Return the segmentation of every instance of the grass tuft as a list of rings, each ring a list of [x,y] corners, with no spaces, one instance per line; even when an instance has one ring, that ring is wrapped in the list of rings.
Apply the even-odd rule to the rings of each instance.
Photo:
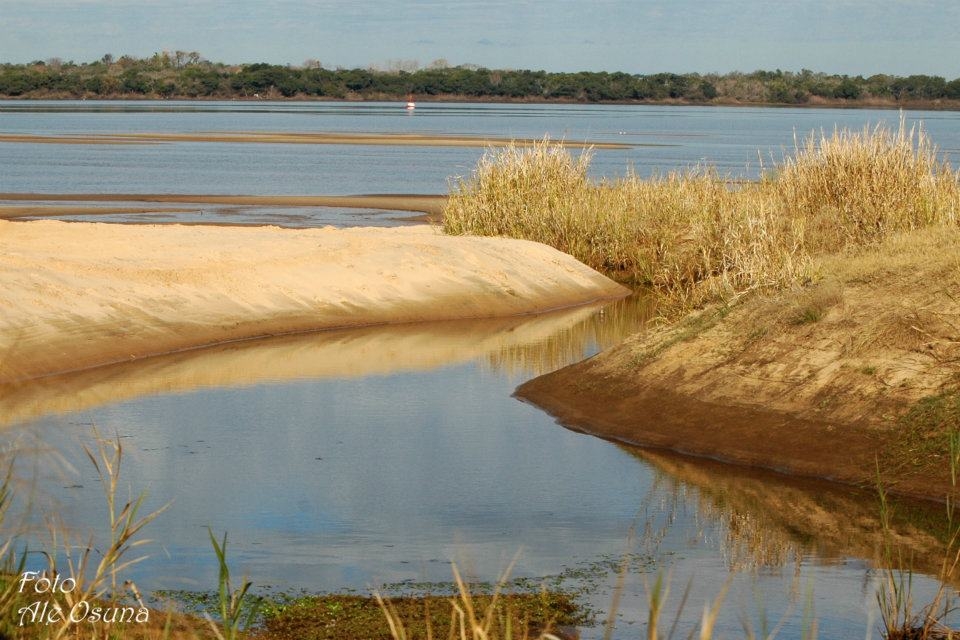
[[[621,179],[593,182],[586,177],[591,155],[587,151],[574,158],[567,149],[546,139],[531,148],[510,147],[486,152],[470,178],[455,183],[444,213],[443,230],[448,233],[514,237],[546,243],[617,279],[657,289],[665,301],[689,308],[713,300],[728,301],[748,291],[793,285],[810,278],[813,257],[880,240],[893,232],[937,225],[956,225],[960,216],[960,177],[938,158],[938,151],[921,128],[908,128],[902,120],[896,132],[884,126],[809,136],[792,154],[756,183],[732,185],[713,168],[701,167],[644,180],[631,173]]]

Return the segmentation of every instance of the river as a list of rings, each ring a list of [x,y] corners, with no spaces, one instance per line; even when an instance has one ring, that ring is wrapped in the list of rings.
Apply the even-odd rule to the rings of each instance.
[[[693,580],[683,624],[689,626],[729,580],[731,586],[718,631],[737,636],[745,616],[759,633],[764,610],[772,627],[784,616],[780,637],[800,638],[810,606],[823,636],[860,635],[877,622],[879,511],[873,494],[633,449],[562,429],[545,413],[510,396],[519,382],[591,355],[643,327],[650,305],[638,296],[618,303],[527,318],[373,328],[235,344],[47,379],[21,387],[0,389],[0,416],[7,445],[30,453],[19,460],[21,475],[37,478],[30,493],[34,523],[56,516],[77,539],[103,535],[106,516],[97,476],[82,450],[99,434],[123,442],[122,493],[148,493],[145,510],[172,503],[147,529],[149,559],[128,571],[142,590],[204,590],[216,585],[216,566],[206,529],[229,532],[231,564],[263,591],[413,589],[417,583],[449,581],[451,560],[479,579],[492,581],[517,553],[515,576],[555,580],[586,592],[585,599],[603,613],[610,607],[620,566],[630,567],[617,620],[623,634],[639,635],[645,612],[645,584],[670,571],[675,594],[666,608],[670,620],[688,580]],[[629,170],[645,175],[708,163],[735,178],[750,178],[809,131],[897,122],[891,111],[684,107],[422,104],[411,114],[397,104],[347,103],[0,102],[0,134],[59,135],[233,131],[395,133],[541,138],[626,143],[628,148],[593,150],[593,176],[613,178]],[[469,175],[483,148],[185,142],[129,145],[0,143],[0,193],[362,194],[367,193],[445,194],[451,179]],[[903,504],[895,524],[917,552],[920,569],[932,567],[942,506]],[[397,224],[396,211],[302,208],[296,224]],[[913,113],[946,155],[960,151],[960,113]],[[236,221],[284,219],[291,212],[244,208]],[[917,576],[918,602],[935,589],[934,581]],[[590,628],[583,637],[600,637],[601,628]]]

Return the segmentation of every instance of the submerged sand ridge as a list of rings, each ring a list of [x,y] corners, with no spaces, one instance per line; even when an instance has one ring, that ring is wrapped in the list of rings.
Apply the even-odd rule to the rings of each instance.
[[[95,224],[46,221],[0,223],[0,382],[8,382],[213,344],[265,336],[353,326],[526,314],[623,296],[629,291],[571,258],[544,245],[526,241],[442,236],[430,227],[395,229],[298,229]]]
[[[524,138],[485,137],[457,135],[376,133],[286,132],[220,131],[214,132],[176,133],[147,132],[129,133],[44,135],[0,133],[0,143],[115,145],[180,143],[185,142],[218,143],[240,143],[334,145],[434,146],[460,147],[531,146],[538,144],[539,140]],[[571,148],[627,149],[633,146],[665,146],[661,145],[638,145],[615,142],[562,140],[558,143]]]

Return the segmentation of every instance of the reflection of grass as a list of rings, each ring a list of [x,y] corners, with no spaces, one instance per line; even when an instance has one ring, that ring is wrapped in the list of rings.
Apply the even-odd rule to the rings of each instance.
[[[570,327],[554,333],[544,340],[533,343],[510,344],[487,356],[487,363],[495,369],[516,376],[538,376],[576,362],[582,359],[585,348],[592,347],[598,351],[619,344],[626,337],[640,331],[654,312],[654,297],[641,292],[607,305],[589,318]]]
[[[938,576],[938,588],[932,598],[921,604],[915,603],[913,595],[913,569],[911,560],[905,560],[895,547],[894,533],[890,524],[891,512],[883,485],[878,481],[880,504],[880,515],[885,535],[884,557],[886,565],[876,597],[880,609],[885,639],[890,640],[937,640],[954,637],[954,632],[944,623],[958,608],[955,599],[955,590],[948,586],[957,579],[957,570],[960,565],[960,523],[955,522],[955,507],[947,495],[946,516],[950,537],[942,556]],[[960,432],[954,431],[950,435],[949,446],[950,456],[947,463],[950,467],[954,490],[956,489],[960,464]],[[932,410],[936,420],[940,419],[943,413],[942,397],[916,408],[921,417],[919,422],[925,422]]]

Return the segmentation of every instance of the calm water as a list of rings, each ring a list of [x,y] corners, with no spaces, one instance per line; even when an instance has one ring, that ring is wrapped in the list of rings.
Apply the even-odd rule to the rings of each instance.
[[[565,585],[589,587],[588,599],[602,611],[611,602],[617,567],[625,556],[631,569],[620,614],[621,634],[639,637],[645,579],[672,569],[676,605],[688,579],[694,577],[686,618],[693,620],[732,574],[733,585],[721,625],[726,636],[740,634],[742,614],[760,626],[758,610],[766,609],[773,625],[786,616],[784,637],[799,637],[808,594],[823,637],[864,633],[875,613],[877,509],[870,495],[631,449],[563,429],[542,412],[510,396],[521,381],[592,354],[637,329],[644,317],[644,301],[630,300],[604,309],[588,308],[531,318],[370,329],[234,345],[56,378],[20,389],[0,389],[0,415],[9,444],[59,453],[24,456],[22,474],[37,477],[34,520],[57,515],[79,536],[103,535],[104,507],[94,471],[80,449],[99,433],[120,436],[125,447],[124,492],[149,492],[148,507],[173,504],[149,529],[151,558],[130,572],[142,589],[208,589],[215,585],[215,566],[205,527],[229,532],[232,563],[262,587],[327,591],[389,583],[449,580],[452,560],[482,579],[492,579],[519,552],[515,575],[539,578],[560,575]],[[594,172],[612,177],[632,166],[642,173],[687,166],[705,159],[736,175],[756,175],[758,148],[764,157],[792,144],[793,132],[896,120],[894,112],[765,109],[423,105],[412,116],[393,104],[307,104],[43,103],[0,103],[0,133],[183,132],[225,130],[446,133],[623,141],[658,145],[595,153]],[[449,176],[469,174],[482,149],[183,143],[133,146],[0,144],[0,192],[144,192],[284,194],[443,193]],[[960,149],[960,115],[917,114],[943,149]],[[902,521],[903,535],[918,548],[930,545],[930,534],[911,521]],[[350,211],[304,213],[347,224],[357,222]],[[910,506],[935,524],[940,510]],[[918,578],[917,590],[930,593],[932,582]]]
[[[737,633],[744,612],[758,624],[760,603],[772,618],[786,617],[787,637],[799,636],[806,595],[812,588],[821,628],[840,633],[863,633],[870,618],[878,576],[867,560],[876,549],[868,532],[880,527],[872,496],[628,448],[560,428],[540,410],[510,397],[517,382],[583,357],[637,329],[644,305],[629,301],[604,308],[585,308],[535,318],[435,324],[329,333],[233,345],[52,379],[4,394],[0,408],[9,425],[6,438],[21,448],[56,452],[70,463],[67,472],[53,453],[24,457],[21,476],[39,478],[34,496],[37,522],[55,515],[79,539],[104,538],[105,507],[95,472],[80,450],[94,444],[95,432],[119,436],[126,451],[122,496],[148,492],[147,510],[172,500],[172,508],[149,527],[151,559],[127,572],[144,589],[206,589],[215,584],[216,570],[205,527],[229,532],[233,565],[267,590],[366,590],[376,585],[448,581],[452,560],[481,580],[492,580],[519,553],[514,575],[539,579],[560,575],[565,588],[587,588],[586,600],[602,612],[610,604],[621,558],[631,567],[620,615],[625,632],[644,619],[644,583],[660,571],[672,571],[677,594],[694,578],[688,619],[732,577],[731,605],[722,622],[729,635]],[[924,543],[926,536],[906,525],[905,534]],[[919,591],[930,592],[933,585],[918,579]]]
[[[766,165],[793,147],[795,132],[801,139],[813,130],[833,130],[835,126],[855,128],[885,122],[896,127],[898,114],[889,110],[837,110],[760,108],[422,104],[411,114],[396,103],[174,103],[0,102],[0,133],[45,134],[117,133],[121,132],[182,133],[222,131],[411,133],[583,140],[620,142],[638,146],[623,150],[595,150],[592,166],[595,176],[622,176],[629,166],[642,176],[706,162],[733,176],[757,177],[760,157]],[[49,145],[0,143],[0,192],[92,193],[341,194],[376,193],[445,193],[451,176],[469,176],[483,150],[473,148],[197,143],[122,146],[106,145]],[[960,112],[908,112],[907,122],[920,121],[946,154],[960,154]]]

